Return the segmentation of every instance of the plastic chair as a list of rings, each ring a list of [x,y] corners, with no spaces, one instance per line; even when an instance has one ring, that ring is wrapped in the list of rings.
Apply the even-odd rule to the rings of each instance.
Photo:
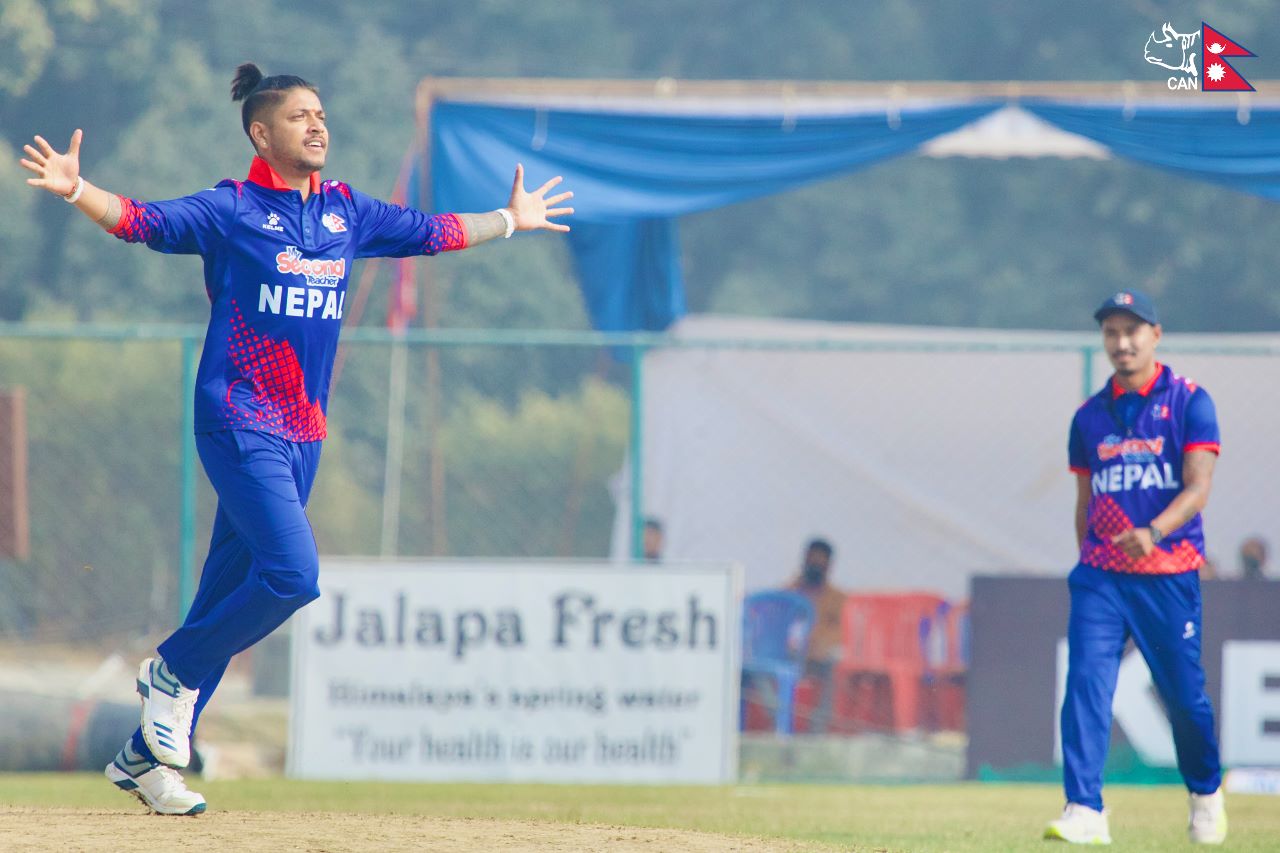
[[[843,659],[835,666],[837,715],[845,720],[866,719],[866,709],[858,707],[858,687],[887,688],[887,697],[875,704],[876,720],[895,732],[919,728],[923,679],[928,669],[927,644],[946,602],[942,597],[928,593],[858,594],[848,596],[842,614]]]
[[[751,594],[744,599],[742,661],[743,676],[762,676],[773,678],[777,686],[777,706],[774,712],[774,729],[777,734],[790,734],[793,730],[793,714],[796,686],[803,675],[809,636],[815,620],[813,604],[802,594],[790,591],[774,590]],[[740,712],[741,724],[745,729],[747,698],[744,691]]]

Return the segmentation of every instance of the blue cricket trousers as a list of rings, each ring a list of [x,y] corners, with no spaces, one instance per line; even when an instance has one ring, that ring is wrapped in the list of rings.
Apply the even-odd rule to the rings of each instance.
[[[1113,698],[1126,639],[1132,637],[1148,666],[1170,719],[1179,769],[1190,791],[1201,795],[1216,792],[1222,779],[1211,703],[1205,691],[1205,677],[1201,662],[1201,600],[1198,574],[1194,571],[1173,575],[1135,575],[1102,570],[1081,564],[1070,573],[1069,666],[1061,722],[1066,800],[1101,811],[1103,770],[1110,740]]]
[[[295,443],[267,433],[235,430],[196,435],[196,448],[218,499],[210,547],[194,600],[182,626],[158,647],[159,654],[184,686],[199,688],[192,730],[234,655],[252,646],[284,622],[294,611],[319,597],[317,547],[305,510],[321,454],[321,441]],[[138,729],[133,738],[134,750],[154,760]]]

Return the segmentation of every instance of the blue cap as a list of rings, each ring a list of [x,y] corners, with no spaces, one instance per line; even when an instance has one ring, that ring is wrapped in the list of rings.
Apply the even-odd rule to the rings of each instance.
[[[1152,325],[1158,325],[1159,321],[1153,300],[1145,294],[1136,290],[1122,290],[1103,302],[1094,314],[1095,319],[1101,324],[1106,317],[1118,312],[1127,312]]]

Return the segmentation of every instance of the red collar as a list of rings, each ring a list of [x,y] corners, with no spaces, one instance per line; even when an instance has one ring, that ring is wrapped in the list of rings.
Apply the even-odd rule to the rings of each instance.
[[[1138,389],[1136,393],[1144,397],[1150,393],[1165,370],[1163,366],[1160,362],[1155,362],[1155,366],[1156,370],[1153,376],[1142,388]],[[1118,398],[1129,392],[1117,383],[1114,374],[1111,381],[1112,400]]]
[[[280,191],[288,191],[293,190],[267,162],[259,156],[255,156],[252,161],[247,180],[265,188]],[[310,181],[310,193],[316,193],[320,192],[320,180],[318,172],[312,172],[309,177]]]

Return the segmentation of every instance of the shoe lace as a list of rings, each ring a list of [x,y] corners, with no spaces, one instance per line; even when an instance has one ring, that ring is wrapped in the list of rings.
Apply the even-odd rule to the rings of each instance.
[[[184,732],[189,736],[194,714],[194,707],[198,697],[198,691],[185,689],[180,691],[180,695],[174,699],[172,707],[175,721],[181,725]]]
[[[158,765],[157,770],[165,781],[171,792],[186,791],[185,781],[178,771],[165,765]]]

